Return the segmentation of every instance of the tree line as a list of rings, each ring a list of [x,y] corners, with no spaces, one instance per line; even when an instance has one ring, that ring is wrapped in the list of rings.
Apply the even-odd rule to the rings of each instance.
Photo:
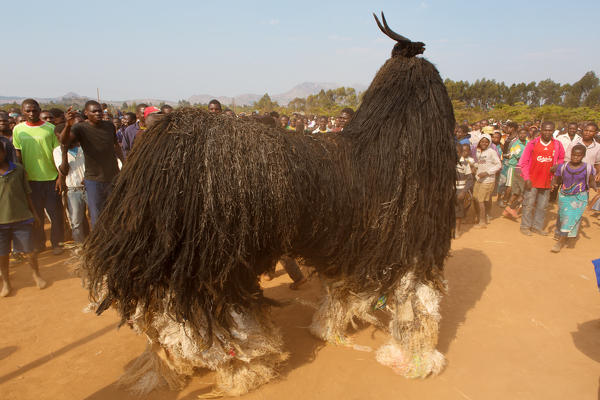
[[[539,107],[545,105],[556,105],[568,107],[595,107],[600,106],[600,80],[593,71],[588,71],[583,77],[573,84],[561,84],[548,79],[539,82],[521,83],[514,83],[509,86],[503,82],[485,79],[479,79],[472,83],[465,81],[454,81],[448,78],[444,82],[451,100],[462,102],[466,107],[479,108],[483,110],[488,110],[498,105],[513,105],[521,103],[534,107]]]
[[[453,105],[457,122],[472,121],[489,117],[501,120],[511,119],[517,121],[552,119],[557,121],[582,120],[600,120],[600,80],[593,71],[588,71],[577,81],[571,84],[561,84],[548,79],[538,82],[505,84],[492,79],[479,79],[471,83],[467,81],[454,81],[448,78],[444,82]],[[266,93],[257,101],[251,105],[235,106],[235,113],[245,112],[249,113],[254,111],[267,112],[275,111],[287,114],[298,112],[314,115],[337,115],[345,107],[356,109],[359,105],[364,92],[358,93],[354,88],[341,87],[334,89],[324,90],[304,98],[295,98],[286,105],[280,105]],[[206,104],[191,104],[186,100],[180,100],[177,106],[189,106],[206,107]],[[121,111],[134,111],[136,104],[122,103]],[[43,108],[57,107],[65,109],[72,104],[42,104]],[[7,110],[19,106],[16,104],[4,104],[0,108]],[[163,102],[155,106],[163,106]]]

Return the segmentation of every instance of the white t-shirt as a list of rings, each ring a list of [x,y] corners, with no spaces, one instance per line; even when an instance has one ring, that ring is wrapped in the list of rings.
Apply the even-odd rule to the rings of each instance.
[[[481,138],[481,134],[482,134],[480,130],[475,130],[477,131],[470,131],[469,133],[471,136],[469,140],[470,140],[471,145],[473,145],[477,146]]]
[[[83,187],[83,182],[85,169],[84,164],[84,156],[82,148],[79,146],[68,150],[67,158],[69,166],[69,172],[66,178],[66,184],[68,188],[79,188]],[[53,149],[53,156],[55,164],[58,169],[62,162],[62,151],[60,146]],[[77,151],[75,155],[72,154],[75,150]]]
[[[577,140],[582,138],[577,134],[576,133],[573,140],[571,140],[569,135],[567,134],[569,133],[563,133],[565,134],[561,134],[556,137],[556,140],[560,141],[563,146],[563,148],[566,152],[569,146],[572,142],[576,142]]]
[[[592,139],[592,143],[587,147],[586,153],[582,161],[593,166],[596,164],[600,163],[600,145]],[[582,141],[582,137],[577,136],[576,137],[569,146],[565,150],[565,162],[569,162],[571,159],[571,153],[572,149],[575,145],[580,143],[586,146]]]
[[[496,151],[488,147],[484,152],[479,149],[478,148],[476,152],[477,156],[476,165],[477,169],[475,173],[477,181],[481,183],[495,183],[495,174],[500,170],[502,166],[500,160]],[[479,174],[483,172],[487,172],[488,176],[484,178],[477,177],[478,173]]]

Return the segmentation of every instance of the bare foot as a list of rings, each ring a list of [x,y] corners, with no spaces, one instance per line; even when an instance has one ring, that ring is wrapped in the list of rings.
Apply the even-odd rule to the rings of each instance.
[[[9,283],[8,282],[4,282],[2,290],[0,292],[0,297],[6,297],[10,294],[11,290],[11,287]]]
[[[308,281],[306,277],[305,277],[300,280],[301,281],[291,283],[289,286],[289,288],[293,290],[297,290]]]
[[[44,280],[38,275],[33,275],[34,280],[39,289],[43,289],[47,286],[47,282]]]

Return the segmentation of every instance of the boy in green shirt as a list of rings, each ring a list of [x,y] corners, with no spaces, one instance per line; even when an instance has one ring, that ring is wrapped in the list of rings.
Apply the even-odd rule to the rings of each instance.
[[[41,108],[35,99],[25,99],[22,104],[22,114],[27,120],[19,124],[13,129],[13,144],[16,150],[18,160],[24,167],[30,182],[32,203],[38,216],[43,216],[45,208],[51,220],[51,241],[54,254],[58,255],[62,252],[59,243],[64,241],[63,209],[60,196],[61,188],[61,181],[58,177],[58,172],[54,164],[53,151],[59,144],[54,131],[54,125],[40,120]],[[44,250],[46,241],[43,224],[34,228],[34,247],[36,251]]]
[[[2,278],[3,286],[0,292],[0,297],[7,297],[11,291],[11,287],[9,279],[9,254],[12,242],[15,251],[27,254],[28,261],[33,271],[33,278],[40,289],[46,288],[46,282],[40,277],[37,259],[37,253],[33,252],[32,231],[34,225],[41,225],[35,213],[29,194],[31,191],[28,184],[24,169],[21,165],[6,161],[6,146],[4,142],[0,142],[0,202],[1,206],[0,211],[0,273]]]
[[[503,212],[503,216],[514,219],[518,218],[517,210],[523,200],[524,186],[525,184],[518,166],[520,160],[527,143],[528,130],[524,128],[519,129],[517,139],[511,144],[508,162],[508,168],[506,186],[510,188],[511,192],[511,196],[507,205]]]

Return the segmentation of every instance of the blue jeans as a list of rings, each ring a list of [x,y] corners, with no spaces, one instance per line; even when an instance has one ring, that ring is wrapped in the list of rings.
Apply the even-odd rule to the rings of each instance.
[[[72,231],[73,240],[77,243],[81,243],[85,240],[86,234],[86,227],[87,223],[86,218],[86,193],[84,188],[73,187],[75,188],[68,188],[67,195],[68,214]]]
[[[530,190],[525,192],[523,196],[523,209],[521,225],[521,229],[527,229],[534,228],[543,231],[546,212],[546,206],[547,206],[551,189],[533,188]]]
[[[46,239],[44,229],[44,208],[46,211],[51,221],[51,243],[53,248],[58,247],[60,242],[64,241],[63,209],[60,195],[55,191],[55,181],[28,181],[32,191],[31,198],[35,211],[40,220],[40,226],[33,229],[33,242],[35,250],[40,251],[45,248]]]
[[[102,210],[103,210],[106,201],[112,190],[112,182],[103,182],[88,180],[84,180],[84,183],[87,195],[87,199],[92,228],[94,227]]]

